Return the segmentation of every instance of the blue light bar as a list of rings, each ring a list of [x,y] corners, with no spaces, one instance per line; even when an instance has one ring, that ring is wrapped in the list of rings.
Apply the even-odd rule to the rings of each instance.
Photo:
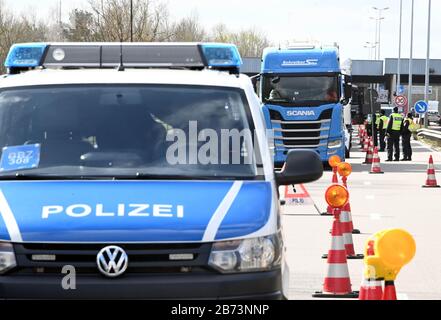
[[[242,64],[242,60],[239,52],[236,46],[231,44],[202,44],[201,46],[205,58],[209,67],[218,68],[239,68]]]
[[[17,44],[12,46],[5,61],[5,68],[20,68],[37,67],[41,65],[42,59],[47,46],[47,44],[41,43],[31,43],[27,44]]]

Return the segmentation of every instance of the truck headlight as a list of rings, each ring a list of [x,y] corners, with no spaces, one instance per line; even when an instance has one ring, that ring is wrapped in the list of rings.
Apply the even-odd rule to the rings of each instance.
[[[209,265],[219,271],[223,273],[250,272],[267,271],[280,266],[282,253],[282,242],[279,234],[271,236],[258,238],[231,241],[214,243],[212,249],[209,260]]]
[[[16,261],[15,255],[14,253],[12,244],[6,243],[1,243],[0,241],[0,275],[3,274],[17,266]]]
[[[328,143],[328,147],[329,149],[333,149],[340,148],[342,145],[342,140],[340,139],[336,140],[333,140]]]

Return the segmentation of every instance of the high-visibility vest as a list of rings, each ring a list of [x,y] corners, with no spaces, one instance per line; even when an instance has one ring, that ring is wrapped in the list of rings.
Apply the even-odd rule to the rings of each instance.
[[[404,121],[408,121],[409,123],[408,129],[410,132],[414,132],[418,130],[417,129],[416,125],[413,121],[413,119],[407,118],[406,117]]]
[[[394,131],[400,131],[402,122],[403,122],[403,118],[401,114],[396,113],[392,113],[391,116],[393,122],[392,123],[392,128],[390,128]]]
[[[382,114],[377,113],[374,115],[376,116],[376,120],[375,124],[378,129],[380,121],[381,115]]]
[[[382,115],[379,120],[377,127],[379,130],[380,128],[380,123],[381,119],[383,121],[383,125],[382,129],[385,130],[387,129],[387,127],[389,119],[387,116],[383,115]]]

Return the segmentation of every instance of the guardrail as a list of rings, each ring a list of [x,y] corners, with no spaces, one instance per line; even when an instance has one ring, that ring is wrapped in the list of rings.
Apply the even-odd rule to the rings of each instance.
[[[428,129],[420,129],[418,130],[417,131],[417,135],[420,136],[426,136],[432,138],[432,139],[441,140],[441,132],[439,131]]]

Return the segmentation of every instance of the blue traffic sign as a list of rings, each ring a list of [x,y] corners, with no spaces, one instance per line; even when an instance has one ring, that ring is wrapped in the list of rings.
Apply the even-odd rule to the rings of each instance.
[[[428,104],[424,101],[418,101],[417,103],[416,101],[414,108],[415,108],[415,112],[420,114],[424,114],[428,112]]]

